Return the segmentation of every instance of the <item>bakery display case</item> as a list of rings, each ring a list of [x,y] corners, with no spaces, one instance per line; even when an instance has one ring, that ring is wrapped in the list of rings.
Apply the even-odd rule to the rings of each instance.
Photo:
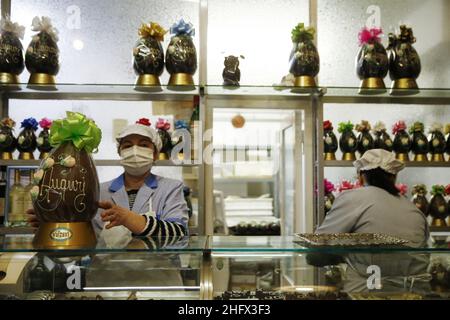
[[[302,242],[300,237],[260,237],[213,237],[212,244],[211,262],[213,273],[213,299],[222,300],[247,299],[268,300],[332,300],[437,299],[449,300],[450,289],[448,280],[449,270],[449,260],[447,244],[442,247],[431,245],[426,248],[409,248],[405,246],[393,246],[363,247],[363,242],[353,239],[354,247],[333,246],[321,247],[312,247]]]
[[[203,256],[206,248],[206,238],[202,237],[163,239],[135,239],[120,243],[99,242],[95,249],[87,250],[33,250],[32,235],[8,235],[1,238],[0,261],[0,295],[2,299],[49,300],[65,300],[69,299],[94,300],[112,299],[133,300],[171,299],[192,300],[202,299],[205,294],[203,285],[205,281]]]
[[[259,236],[196,237],[164,239],[136,238],[126,242],[105,243],[99,242],[95,249],[85,250],[34,250],[30,235],[8,235],[0,237],[0,299],[54,300],[77,299],[91,300],[114,299],[147,300],[151,299],[216,300],[250,299],[267,300],[300,300],[323,299],[328,300],[371,299],[450,299],[450,258],[447,244],[432,244],[423,248],[411,248],[406,245],[393,245],[392,239],[377,236],[378,246],[364,247],[364,241],[373,241],[371,237],[352,238],[352,247],[345,247],[335,243],[328,247],[310,246],[301,237]]]

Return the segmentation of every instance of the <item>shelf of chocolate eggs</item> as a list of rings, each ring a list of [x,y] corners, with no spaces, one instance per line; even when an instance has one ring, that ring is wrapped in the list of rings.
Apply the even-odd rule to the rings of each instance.
[[[440,123],[434,123],[426,127],[423,122],[417,122],[413,123],[408,127],[404,121],[399,121],[392,125],[392,136],[391,136],[384,122],[376,122],[372,128],[370,121],[362,120],[361,123],[355,125],[350,122],[342,122],[338,124],[337,132],[341,135],[338,137],[335,133],[333,125],[330,121],[324,121],[323,125],[324,131],[323,141],[324,143],[324,158],[326,167],[351,167],[353,161],[360,157],[368,150],[378,148],[387,150],[395,153],[397,159],[404,161],[407,167],[450,167],[450,123],[445,126]]]
[[[49,130],[52,123],[50,119],[44,118],[38,122],[35,118],[28,118],[23,120],[20,124],[20,129],[17,135],[15,134],[16,122],[10,118],[5,118],[0,121],[0,164],[4,165],[11,164],[19,165],[20,164],[31,164],[32,160],[39,159],[44,159],[52,149],[49,138]]]
[[[411,189],[405,184],[399,183],[395,185],[399,191],[400,195],[409,199],[415,204],[417,208],[423,212],[432,228],[432,231],[450,231],[450,183],[446,186],[442,185],[434,185],[429,188],[424,184],[415,184]],[[334,184],[327,179],[324,179],[324,204],[325,214],[327,214],[331,209],[335,199],[342,192],[353,189],[362,187],[357,179],[355,182],[347,180],[342,180],[338,183]]]

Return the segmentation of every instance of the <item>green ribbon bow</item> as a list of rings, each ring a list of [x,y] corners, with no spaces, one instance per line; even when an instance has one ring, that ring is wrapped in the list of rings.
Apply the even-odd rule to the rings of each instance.
[[[301,41],[312,40],[314,39],[315,31],[316,30],[312,27],[307,27],[306,29],[304,23],[300,23],[291,31],[292,39],[293,43],[297,43]]]
[[[101,131],[97,126],[94,121],[89,119],[84,114],[72,112],[67,112],[67,118],[53,121],[50,131],[49,141],[52,146],[55,147],[65,142],[72,142],[78,150],[84,149],[90,153],[96,153],[101,140],[102,135]]]
[[[445,187],[442,185],[434,185],[433,187],[432,185],[432,189],[431,193],[433,196],[438,195],[443,195],[444,197],[445,193]]]
[[[342,134],[342,133],[352,131],[354,127],[354,125],[349,121],[347,122],[343,122],[339,123],[338,128],[338,132]]]

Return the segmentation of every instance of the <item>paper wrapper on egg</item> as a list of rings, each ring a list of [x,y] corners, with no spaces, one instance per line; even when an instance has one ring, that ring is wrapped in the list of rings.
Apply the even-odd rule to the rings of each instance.
[[[429,204],[428,211],[429,214],[433,219],[432,225],[437,227],[441,227],[446,226],[446,224],[445,220],[448,215],[448,205],[443,195],[441,194],[435,194],[431,199]]]
[[[83,248],[95,246],[96,240],[91,221],[98,209],[99,191],[99,184],[97,172],[90,152],[96,148],[101,138],[100,130],[80,114],[68,113],[71,122],[55,121],[51,128],[50,139],[52,145],[58,144],[50,153],[48,158],[42,161],[40,168],[34,177],[37,184],[32,193],[33,205],[36,215],[40,222],[40,226],[34,242],[36,247],[53,248]],[[73,142],[70,134],[72,129],[68,125],[78,126],[74,134]],[[85,132],[89,146],[83,145],[82,132]],[[94,130],[97,130],[97,137],[90,140],[88,139]],[[62,132],[57,139],[58,131]],[[77,120],[80,124],[74,124]]]

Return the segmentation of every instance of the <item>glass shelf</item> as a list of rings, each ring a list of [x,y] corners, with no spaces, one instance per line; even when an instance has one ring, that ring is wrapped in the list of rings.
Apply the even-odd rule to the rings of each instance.
[[[36,167],[40,165],[41,160],[0,160],[0,166],[22,166],[27,167],[27,166],[31,167],[36,166]],[[199,164],[194,162],[183,162],[179,164],[175,163],[170,160],[159,160],[154,163],[154,167],[192,167],[199,166]],[[123,166],[120,164],[120,160],[100,159],[94,161],[96,166]]]
[[[427,88],[416,90],[397,90],[394,95],[389,88],[385,92],[367,91],[366,94],[359,94],[360,88],[356,87],[327,87],[323,100],[324,103],[361,103],[396,104],[422,104],[427,105],[446,104],[450,104],[450,89],[442,88]]]
[[[357,248],[332,247],[312,248],[306,247],[296,242],[298,238],[293,236],[194,236],[177,239],[167,239],[167,242],[173,241],[171,245],[164,245],[166,238],[159,241],[150,240],[146,238],[134,238],[127,244],[116,247],[107,246],[100,241],[96,248],[88,249],[67,249],[63,250],[49,249],[38,249],[34,248],[32,243],[34,235],[30,234],[7,234],[0,237],[0,252],[85,252],[90,253],[101,252],[126,252],[131,251],[146,252],[150,251],[165,252],[193,252],[226,254],[227,253],[259,254],[264,253],[312,253],[316,252],[333,253],[358,252],[364,253],[403,252],[442,252],[446,253],[450,252],[450,243],[434,244],[421,248],[412,248],[407,246],[387,247]]]
[[[234,236],[214,236],[210,242],[212,252],[221,253],[235,253],[239,252],[246,253],[271,253],[275,252],[284,253],[294,252],[299,253],[311,253],[315,252],[334,253],[356,252],[369,253],[392,252],[407,252],[411,251],[418,252],[450,252],[450,244],[446,243],[442,245],[432,245],[422,248],[413,248],[405,246],[393,247],[352,248],[336,247],[332,247],[312,248],[303,246],[296,242],[298,238],[294,236]]]
[[[136,88],[135,85],[127,84],[120,85],[120,84],[58,84],[53,88],[46,86],[38,86],[31,88],[26,84],[15,85],[4,85],[0,87],[0,91],[5,97],[10,99],[51,100],[107,100],[140,101],[188,101],[192,100],[194,96],[199,94],[199,86],[164,86],[148,87],[140,89]]]
[[[163,252],[197,252],[202,253],[206,251],[207,245],[207,237],[201,236],[194,236],[175,239],[176,238],[162,238],[158,241],[146,238],[134,238],[126,244],[118,246],[111,246],[106,244],[100,240],[95,248],[77,249],[66,249],[62,250],[54,249],[36,249],[33,245],[34,234],[7,234],[0,237],[0,252],[59,252],[63,253],[66,252],[71,253],[75,252],[92,253],[123,252],[146,252],[150,251]]]
[[[48,99],[71,100],[113,100],[136,101],[190,101],[194,95],[205,95],[212,99],[243,99],[254,100],[258,99],[307,100],[313,95],[324,96],[323,103],[388,103],[411,104],[450,104],[450,89],[442,88],[411,90],[400,90],[394,95],[389,88],[385,92],[369,91],[361,95],[359,87],[320,87],[303,89],[291,86],[240,86],[236,87],[216,85],[192,86],[169,86],[165,85],[140,89],[136,88],[134,84],[57,84],[53,89],[44,86],[31,88],[26,84],[18,85],[4,85],[0,87],[0,92],[8,99]]]
[[[410,161],[406,162],[405,163],[406,167],[431,168],[429,167],[437,168],[441,168],[450,167],[450,161],[442,162],[434,162],[430,161],[426,162]],[[353,167],[353,161],[337,160],[327,160],[325,161],[324,162],[324,166],[327,167]]]

